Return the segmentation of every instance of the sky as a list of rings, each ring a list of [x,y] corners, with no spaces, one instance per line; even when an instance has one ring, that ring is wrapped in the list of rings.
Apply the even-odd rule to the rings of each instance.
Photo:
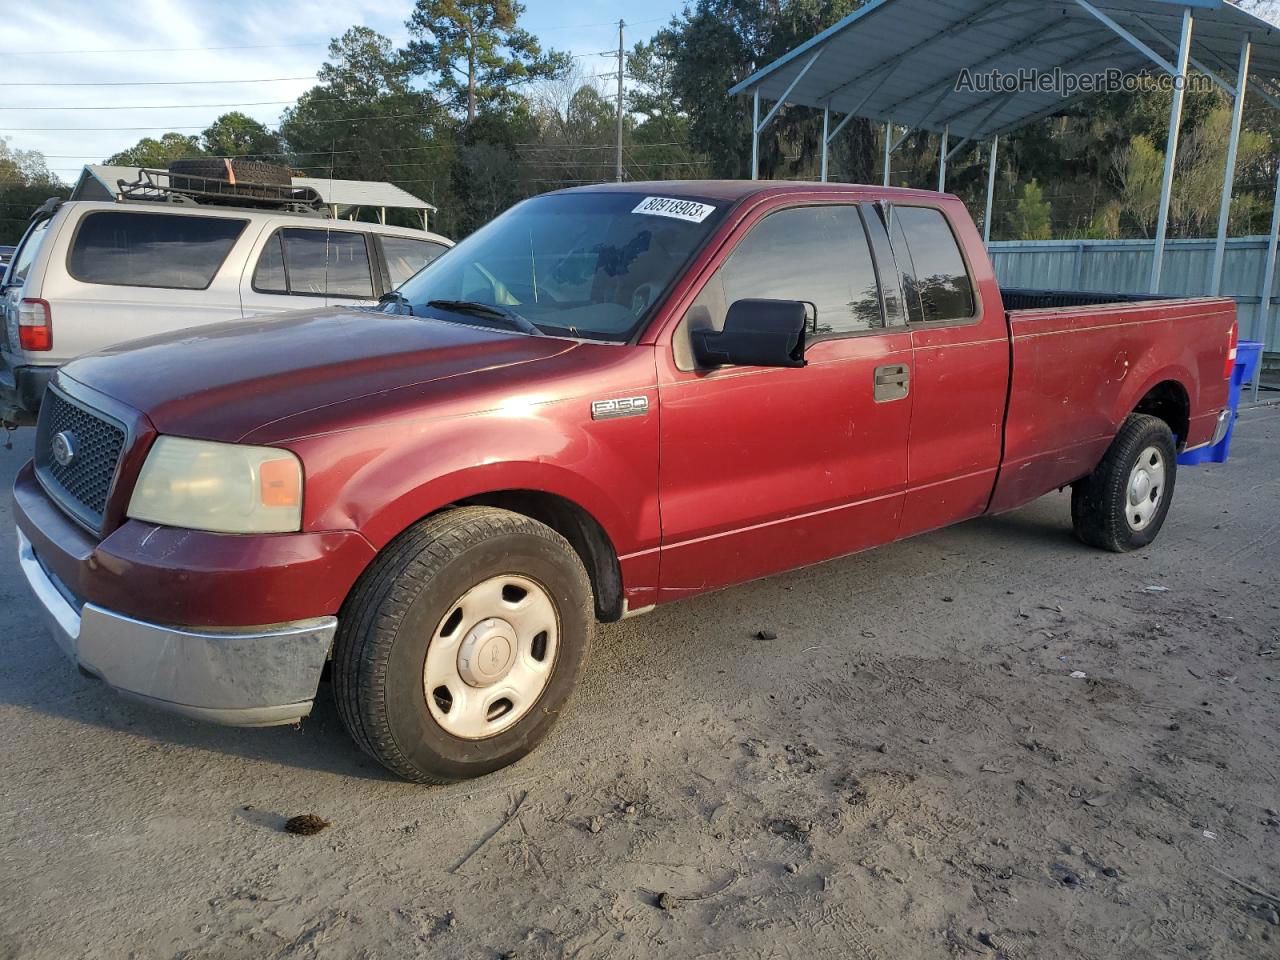
[[[291,101],[314,84],[315,71],[324,61],[329,40],[356,23],[369,26],[402,45],[412,0],[348,0],[336,4],[310,0],[100,0],[45,0],[15,5],[4,14],[4,52],[0,59],[0,134],[12,149],[41,151],[56,176],[73,183],[84,163],[98,162],[146,137],[172,130],[196,135],[221,113],[236,109],[272,126]],[[594,54],[617,46],[617,19],[627,20],[626,47],[647,38],[683,7],[681,0],[527,0],[522,24],[549,46],[575,54],[585,75],[613,70],[612,62]]]

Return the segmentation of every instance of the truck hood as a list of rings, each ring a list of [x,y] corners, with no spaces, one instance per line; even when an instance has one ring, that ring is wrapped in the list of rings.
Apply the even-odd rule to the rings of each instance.
[[[234,443],[260,427],[328,405],[357,403],[398,390],[483,371],[497,373],[507,368],[549,358],[574,349],[577,342],[550,337],[540,338],[431,319],[333,308],[212,325],[127,343],[77,359],[59,373],[144,413],[159,432]]]

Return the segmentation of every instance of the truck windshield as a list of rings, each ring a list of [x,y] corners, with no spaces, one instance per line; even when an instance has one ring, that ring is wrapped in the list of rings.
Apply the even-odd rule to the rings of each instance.
[[[624,342],[645,322],[679,272],[726,213],[727,201],[652,196],[646,193],[586,192],[547,195],[522,202],[467,238],[409,280],[397,291],[418,315],[518,329],[515,324],[498,320],[497,313],[518,314],[546,334]],[[481,305],[500,309],[486,312]]]

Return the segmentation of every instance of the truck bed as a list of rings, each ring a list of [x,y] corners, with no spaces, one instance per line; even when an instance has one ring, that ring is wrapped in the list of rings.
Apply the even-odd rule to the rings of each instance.
[[[1003,292],[1011,341],[1011,375],[1002,464],[991,505],[993,511],[1005,510],[1087,475],[1097,465],[1127,415],[1136,409],[1162,413],[1174,424],[1179,447],[1193,447],[1210,441],[1219,412],[1227,405],[1228,385],[1223,373],[1230,328],[1237,315],[1231,298],[1183,298],[1013,289]]]
[[[1024,310],[1039,310],[1112,304],[1173,300],[1178,298],[1149,294],[1126,294],[1086,291],[1045,290],[1025,288],[1000,288],[1005,308],[1009,311]]]

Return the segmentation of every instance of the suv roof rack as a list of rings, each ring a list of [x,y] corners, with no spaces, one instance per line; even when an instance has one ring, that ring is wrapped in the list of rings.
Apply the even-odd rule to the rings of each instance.
[[[328,216],[328,208],[315,188],[252,182],[238,182],[183,173],[178,174],[165,170],[140,168],[138,180],[130,181],[120,179],[117,183],[120,201],[142,201],[269,210],[316,216]]]

